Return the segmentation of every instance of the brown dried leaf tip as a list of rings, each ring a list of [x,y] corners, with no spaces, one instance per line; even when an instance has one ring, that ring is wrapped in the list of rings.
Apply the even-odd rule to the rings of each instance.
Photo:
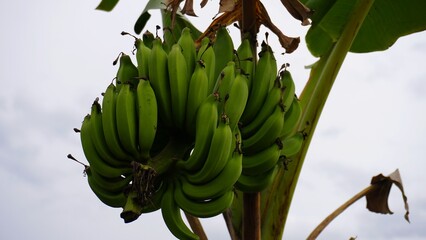
[[[282,4],[286,7],[287,11],[295,18],[301,21],[303,26],[309,25],[310,23],[309,17],[313,14],[313,10],[310,9],[297,0],[281,0]]]
[[[394,183],[400,190],[402,194],[404,205],[406,212],[404,217],[409,223],[409,208],[406,196],[404,190],[401,177],[398,169],[391,173],[388,177],[381,174],[373,177],[371,181],[371,185],[376,186],[366,195],[367,205],[367,209],[373,212],[385,214],[393,214],[388,205],[388,201],[390,190]]]

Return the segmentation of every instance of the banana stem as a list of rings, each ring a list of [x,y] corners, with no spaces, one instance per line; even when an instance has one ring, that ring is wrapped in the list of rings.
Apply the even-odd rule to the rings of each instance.
[[[260,203],[260,192],[256,193],[243,193],[243,213],[242,220],[243,218],[242,240],[261,240],[261,226]],[[257,21],[256,10],[257,0],[242,0],[242,8],[241,31],[241,39],[249,38],[253,53],[255,53],[257,53],[256,48],[256,40],[257,36],[256,19]],[[255,54],[253,61],[257,62],[257,55]]]
[[[208,239],[206,234],[199,219],[198,218],[191,215],[185,212],[184,212],[190,226],[194,233],[199,236],[200,240],[206,240]]]
[[[377,185],[370,185],[355,195],[342,205],[334,211],[321,222],[311,233],[307,238],[307,240],[315,240],[319,235],[328,225],[331,221],[332,221],[350,206],[357,201],[368,194],[369,193],[377,188]]]
[[[226,225],[228,229],[229,235],[230,233],[231,240],[241,240],[235,231],[235,230],[233,226],[232,219],[232,213],[230,209],[228,209],[221,215],[223,215]]]
[[[310,78],[300,97],[303,113],[297,129],[306,133],[307,136],[305,140],[301,151],[288,167],[288,170],[279,172],[274,180],[269,192],[273,193],[267,198],[273,198],[267,202],[276,202],[271,206],[267,206],[268,210],[264,219],[269,223],[262,228],[262,238],[266,240],[271,239],[281,239],[292,199],[295,190],[305,157],[314,133],[315,129],[324,106],[335,79],[346,56],[365,18],[374,2],[374,0],[358,0],[348,21],[340,37],[327,55],[321,57],[319,61],[312,67]]]

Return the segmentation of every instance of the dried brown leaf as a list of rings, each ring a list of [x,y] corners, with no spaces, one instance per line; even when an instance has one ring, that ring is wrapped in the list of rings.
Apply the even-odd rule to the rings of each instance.
[[[235,7],[236,4],[234,0],[220,0],[219,6],[219,10],[218,13],[229,12],[233,11]]]
[[[398,169],[391,173],[388,177],[381,174],[373,177],[370,183],[376,187],[366,195],[367,205],[367,209],[373,212],[385,214],[394,214],[389,208],[388,204],[388,200],[391,188],[394,183],[401,191],[404,203],[405,210],[406,210],[405,218],[409,223],[409,208],[406,196],[404,190],[401,177]]]
[[[197,16],[194,11],[193,4],[193,0],[186,0],[183,8],[181,12],[183,14],[185,14],[191,16]]]
[[[201,8],[202,8],[207,4],[208,0],[202,0],[200,4]]]
[[[211,39],[215,39],[215,34],[219,28],[224,26],[228,26],[242,18],[241,17],[241,5],[240,1],[238,1],[233,10],[229,12],[226,12],[215,18],[211,24],[209,26],[200,36],[196,41],[196,45],[199,46],[200,43],[203,38],[208,37]]]
[[[301,21],[303,26],[311,24],[310,23],[309,17],[313,14],[313,11],[304,5],[298,0],[281,0],[282,3],[290,14],[295,18]]]
[[[270,18],[268,13],[266,9],[263,4],[259,1],[258,0],[257,9],[257,13],[259,20],[260,23],[271,30],[274,34],[278,36],[280,44],[286,51],[286,53],[290,53],[297,49],[298,46],[300,42],[300,38],[299,37],[293,38],[295,37],[289,37],[283,34],[278,27],[275,26]]]

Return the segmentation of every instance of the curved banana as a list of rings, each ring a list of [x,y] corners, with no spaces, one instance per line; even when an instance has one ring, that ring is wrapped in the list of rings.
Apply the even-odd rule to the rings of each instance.
[[[119,59],[119,68],[117,72],[116,79],[117,77],[117,89],[121,88],[122,84],[126,84],[130,83],[134,85],[136,85],[138,81],[138,77],[139,73],[138,74],[138,69],[133,63],[129,55],[125,54],[126,53],[121,53],[121,55]]]
[[[237,64],[237,69],[241,69],[243,74],[247,77],[248,88],[251,89],[252,79],[254,75],[255,68],[254,55],[249,41],[246,37],[241,43],[237,50],[237,58],[238,59],[234,60]]]
[[[293,101],[295,94],[295,84],[291,75],[289,71],[287,70],[285,70],[280,73],[281,83],[284,89],[284,92],[282,98],[283,104],[285,111],[288,111]]]
[[[194,41],[192,37],[190,28],[186,27],[185,27],[182,31],[181,35],[177,43],[179,44],[182,50],[182,54],[184,55],[186,61],[188,74],[191,74],[194,70],[196,62],[196,50]]]
[[[189,82],[190,76],[187,70],[187,64],[180,45],[174,44],[168,56],[168,61],[169,81],[171,97],[172,114],[175,125],[181,130],[184,128],[186,105],[188,89]]]
[[[197,111],[200,105],[201,105],[208,95],[209,87],[209,82],[206,70],[199,62],[196,66],[189,83],[187,101],[185,121],[186,125],[186,132],[190,134],[191,136],[195,136],[196,116]]]
[[[99,103],[97,98],[93,103],[91,109],[91,130],[92,134],[91,135],[94,146],[100,157],[110,165],[114,167],[130,167],[130,162],[125,160],[123,161],[116,158],[111,152],[108,148],[105,138],[103,130],[103,119],[101,111],[101,107]]]
[[[178,161],[176,165],[179,169],[183,169],[192,172],[197,171],[202,168],[207,157],[208,156],[212,138],[216,129],[217,124],[218,120],[218,96],[215,94],[210,94],[199,107],[196,118],[195,143],[194,148],[191,154],[187,160]]]
[[[252,155],[244,155],[243,157],[242,166],[243,170],[242,171],[244,175],[256,175],[261,174],[273,168],[277,163],[280,157],[283,146],[280,141],[279,143],[275,142],[272,145],[261,151]]]
[[[234,191],[227,191],[222,195],[218,196],[217,198],[211,199],[207,201],[199,201],[193,200],[187,197],[184,193],[182,189],[181,183],[177,180],[177,185],[175,189],[175,200],[178,206],[184,211],[196,217],[207,218],[212,217],[218,215],[222,213],[231,206],[234,196]]]
[[[213,44],[213,49],[215,53],[215,75],[214,73],[215,78],[218,78],[224,67],[227,66],[228,62],[232,61],[233,60],[234,52],[234,47],[232,39],[226,27],[222,27],[217,31],[216,36],[216,38]]]
[[[255,68],[255,74],[252,80],[252,84],[249,97],[246,108],[241,118],[241,123],[247,123],[251,122],[260,110],[265,99],[269,91],[272,87],[277,74],[277,64],[271,48],[263,42],[261,51],[259,54],[259,60]]]
[[[205,67],[208,78],[209,84],[208,92],[210,93],[213,92],[217,77],[215,74],[215,66],[216,56],[209,38],[205,37],[207,38],[203,38],[201,42],[201,46],[197,54],[197,61],[202,61],[202,65]]]
[[[304,133],[302,132],[298,132],[293,135],[285,138],[282,141],[283,147],[281,151],[281,153],[284,157],[288,159],[293,157],[301,150],[305,137]]]
[[[222,170],[228,161],[228,159],[231,149],[233,141],[233,134],[229,124],[229,121],[226,115],[222,115],[218,126],[215,130],[212,138],[208,155],[203,166],[198,172],[185,174],[187,178],[191,183],[198,184],[202,184],[206,183],[210,181],[218,175]]]
[[[162,119],[164,124],[168,127],[172,126],[173,123],[171,105],[171,97],[167,63],[167,54],[162,47],[161,40],[157,38],[153,42],[153,46],[151,50],[149,69],[149,76],[150,82],[154,90],[157,97],[158,108],[159,118]]]
[[[139,157],[138,140],[137,112],[136,105],[136,94],[134,89],[131,89],[131,84],[123,84],[118,94],[116,102],[116,115],[117,127],[118,135],[123,147],[127,152],[131,153],[135,160],[140,161]]]
[[[243,124],[241,131],[242,134],[244,138],[246,138],[252,136],[262,125],[266,120],[273,112],[277,104],[279,104],[282,98],[283,90],[280,83],[279,78],[276,78],[274,86],[269,92],[261,108],[258,113],[250,123]]]
[[[222,70],[217,78],[214,89],[213,91],[219,93],[220,98],[223,100],[229,92],[233,83],[235,79],[235,70],[236,70],[235,66],[235,62],[231,61],[230,61]]]
[[[204,184],[199,185],[190,183],[183,176],[181,180],[182,186],[182,191],[190,198],[196,200],[205,200],[212,199],[224,194],[227,191],[233,191],[233,186],[238,179],[241,173],[242,169],[242,163],[243,155],[236,149],[230,153],[229,159],[227,163],[221,172],[215,178],[208,182]]]
[[[155,139],[157,128],[157,122],[158,118],[157,103],[156,96],[149,81],[147,80],[141,80],[138,85],[136,90],[137,96],[138,124],[138,136],[139,148],[142,158],[146,159],[150,159],[150,151]]]
[[[136,54],[137,64],[138,74],[139,78],[146,79],[150,78],[149,77],[149,63],[151,51],[151,49],[145,45],[145,44],[141,39],[137,39],[135,43],[136,49],[137,49]]]
[[[99,155],[96,149],[91,137],[92,133],[92,124],[90,115],[86,115],[83,121],[80,131],[80,137],[83,150],[84,154],[90,165],[90,167],[101,175],[105,177],[112,178],[120,177],[120,176],[132,173],[132,169],[128,168],[120,167],[122,168],[113,167],[106,163]]]
[[[248,86],[248,81],[245,75],[244,75],[238,71],[238,72],[229,91],[228,97],[224,103],[224,111],[229,118],[229,123],[231,130],[233,130],[238,127],[238,123],[247,103],[249,91]]]
[[[244,154],[253,154],[263,150],[272,144],[280,135],[281,131],[284,121],[284,114],[281,106],[278,103],[274,111],[267,119],[259,129],[251,136],[246,139],[243,139],[243,145],[242,147]]]
[[[300,120],[302,113],[302,108],[299,100],[295,97],[294,96],[293,102],[288,110],[285,114],[283,127],[281,131],[280,136],[282,139],[288,136],[289,136],[297,130],[296,128]]]
[[[99,186],[96,181],[94,181],[91,169],[91,167],[89,167],[86,171],[89,186],[100,201],[109,206],[115,208],[123,207],[125,205],[126,201],[126,197],[124,193],[122,192],[111,192],[107,191]]]
[[[275,167],[271,169],[266,172],[256,175],[248,175],[242,174],[236,183],[235,186],[240,191],[249,193],[260,192],[268,187],[272,182],[278,168],[276,164]]]
[[[174,188],[173,183],[169,183],[166,191],[163,196],[161,203],[161,210],[164,221],[170,231],[176,238],[181,239],[196,240],[200,238],[192,232],[186,225],[182,218],[180,210],[174,198],[175,186]]]
[[[115,193],[124,192],[131,182],[133,178],[133,174],[128,174],[124,176],[124,175],[112,178],[103,176],[100,174],[92,167],[90,170],[91,172],[91,177],[98,187],[106,191],[111,193]]]
[[[116,123],[116,102],[117,94],[115,85],[111,83],[107,88],[103,95],[102,108],[102,125],[106,144],[111,152],[116,158],[121,160],[125,160],[129,162],[132,161],[131,155],[124,150],[121,144],[119,139],[118,134]]]

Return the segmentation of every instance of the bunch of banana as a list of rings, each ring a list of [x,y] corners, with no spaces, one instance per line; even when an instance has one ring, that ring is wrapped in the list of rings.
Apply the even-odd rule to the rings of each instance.
[[[276,172],[277,164],[289,159],[298,153],[303,141],[299,134],[295,134],[294,130],[299,120],[301,112],[300,105],[295,94],[295,85],[291,76],[286,67],[277,75],[276,63],[270,47],[263,43],[262,50],[259,56],[259,60],[255,67],[255,72],[252,82],[252,86],[248,101],[242,117],[241,118],[242,123],[241,130],[243,142],[242,147],[243,152],[242,173],[236,184],[236,188],[244,192],[259,192],[266,188],[272,181]]]
[[[141,40],[135,37],[136,59],[137,65],[133,64],[130,56],[121,52],[115,84],[111,82],[103,94],[102,103],[97,98],[92,105],[91,112],[84,119],[79,131],[84,153],[90,165],[85,167],[90,187],[99,199],[108,206],[124,208],[120,215],[126,223],[136,220],[141,214],[161,209],[167,227],[178,239],[199,239],[183,222],[180,210],[197,217],[205,218],[215,216],[225,211],[233,203],[235,187],[244,192],[257,192],[269,185],[275,175],[278,163],[297,155],[304,138],[303,133],[295,132],[301,113],[300,105],[296,96],[294,83],[288,71],[283,69],[277,77],[277,65],[271,47],[263,43],[258,62],[253,61],[253,53],[248,40],[242,41],[236,52],[231,38],[226,28],[218,30],[215,41],[205,37],[197,50],[189,29],[185,28],[176,40],[166,42],[148,33]]]

